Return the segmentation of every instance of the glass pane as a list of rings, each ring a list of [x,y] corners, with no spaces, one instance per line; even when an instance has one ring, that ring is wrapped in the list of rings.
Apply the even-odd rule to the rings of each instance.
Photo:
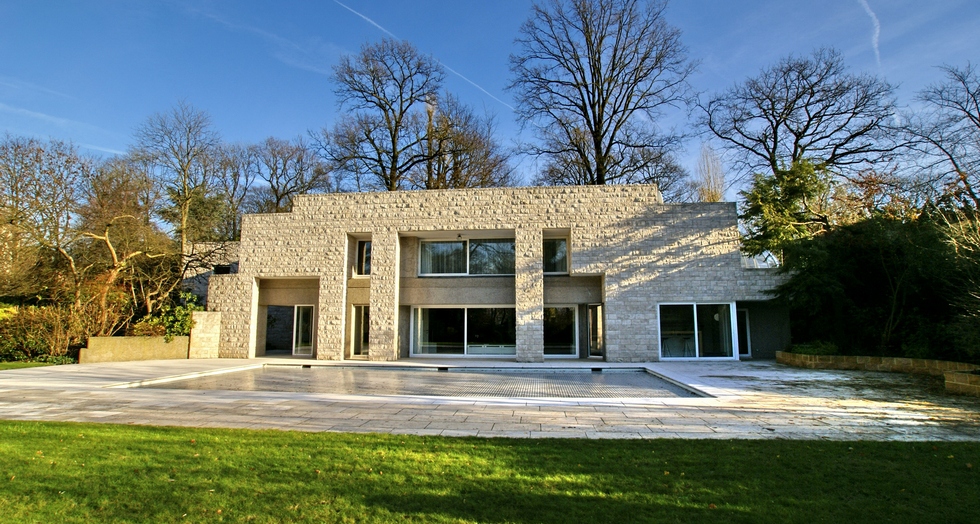
[[[466,258],[465,241],[450,241],[448,242],[421,242],[421,261],[420,274],[466,274]]]
[[[545,239],[543,245],[544,257],[544,266],[543,271],[547,273],[568,273],[567,258],[567,243],[566,239]]]
[[[467,312],[467,354],[480,355],[516,355],[516,316],[514,308],[469,308]]]
[[[312,354],[313,321],[313,306],[296,306],[296,312],[294,336],[294,344],[293,353],[299,355],[308,355]]]
[[[503,239],[496,239],[492,240],[469,240],[469,274],[515,274],[515,245],[513,240]]]
[[[461,308],[434,308],[432,309],[417,309],[417,315],[416,354],[464,354],[464,316],[465,310]]]
[[[733,357],[732,323],[729,304],[703,304],[697,306],[699,345],[699,352],[701,357]]]
[[[666,358],[675,357],[696,357],[696,350],[694,320],[694,305],[660,305],[661,355]]]
[[[544,355],[576,355],[575,307],[544,307]]]
[[[369,346],[370,317],[369,310],[369,306],[354,306],[354,313],[353,346],[353,355],[367,355]]]
[[[371,241],[359,241],[358,246],[357,275],[370,275],[371,271]]]

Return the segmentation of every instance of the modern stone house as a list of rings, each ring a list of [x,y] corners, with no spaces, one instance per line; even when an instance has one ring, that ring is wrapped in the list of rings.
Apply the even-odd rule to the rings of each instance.
[[[788,318],[764,293],[778,282],[774,270],[743,268],[734,203],[664,204],[655,185],[509,188],[307,195],[296,198],[292,213],[245,216],[236,272],[209,276],[207,310],[220,313],[220,357],[252,357],[265,355],[267,349],[286,346],[292,354],[332,360],[353,359],[386,360],[433,357],[476,357],[538,362],[553,358],[593,358],[616,362],[644,362],[671,359],[771,358],[789,343]]]

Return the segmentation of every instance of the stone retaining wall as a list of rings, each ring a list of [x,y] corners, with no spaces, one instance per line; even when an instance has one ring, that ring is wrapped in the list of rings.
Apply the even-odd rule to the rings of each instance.
[[[973,364],[935,360],[890,357],[812,355],[798,354],[786,352],[776,352],[777,362],[788,365],[812,369],[829,369],[895,372],[941,376],[947,371],[971,371],[980,367]]]
[[[81,349],[79,355],[79,363],[116,362],[150,360],[188,359],[189,337],[174,337],[170,342],[166,342],[164,337],[135,337],[90,337],[88,341],[88,347]]]
[[[945,380],[945,385],[946,391],[951,393],[975,396],[980,397],[980,375],[973,373],[950,371],[944,372]]]

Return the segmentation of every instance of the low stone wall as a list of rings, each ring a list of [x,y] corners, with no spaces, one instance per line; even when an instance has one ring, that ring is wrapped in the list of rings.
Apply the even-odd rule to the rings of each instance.
[[[966,372],[948,371],[944,373],[945,379],[945,385],[946,391],[951,393],[975,396],[980,397],[980,374]]]
[[[88,341],[88,347],[80,350],[79,363],[115,362],[147,360],[188,359],[189,337],[174,337],[170,342],[166,342],[164,337],[90,337]]]
[[[941,376],[948,371],[970,371],[980,368],[980,366],[964,363],[935,360],[890,357],[810,355],[783,352],[776,352],[776,360],[780,363],[797,367],[812,369],[829,369],[895,372]]]
[[[777,362],[792,366],[813,369],[857,370],[891,372],[944,376],[946,391],[950,393],[976,396],[980,396],[980,376],[969,372],[980,369],[980,365],[936,360],[887,357],[810,355],[783,352],[776,352]]]
[[[221,312],[209,312],[197,311],[192,313],[193,325],[190,338],[189,350],[187,358],[193,359],[210,358],[218,358],[219,353]]]

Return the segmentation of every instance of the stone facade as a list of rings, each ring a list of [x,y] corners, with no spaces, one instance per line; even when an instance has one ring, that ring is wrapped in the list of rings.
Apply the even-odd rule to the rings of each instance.
[[[765,301],[778,276],[771,270],[742,268],[735,203],[664,204],[654,185],[511,188],[306,195],[296,198],[292,213],[244,217],[237,274],[211,276],[207,309],[221,312],[221,357],[254,357],[265,319],[259,319],[264,284],[279,279],[308,279],[317,282],[315,358],[344,359],[350,339],[352,303],[370,304],[370,360],[393,360],[407,355],[411,308],[420,304],[507,303],[515,309],[517,324],[517,361],[543,361],[543,310],[550,296],[583,304],[596,294],[604,312],[604,354],[607,361],[630,362],[656,361],[659,357],[658,303]],[[512,277],[418,278],[418,239],[502,237],[514,239],[516,272]],[[557,237],[567,238],[569,268],[567,277],[546,277],[542,264],[542,239]],[[357,240],[371,240],[373,248],[370,277],[358,277],[353,273]]]

